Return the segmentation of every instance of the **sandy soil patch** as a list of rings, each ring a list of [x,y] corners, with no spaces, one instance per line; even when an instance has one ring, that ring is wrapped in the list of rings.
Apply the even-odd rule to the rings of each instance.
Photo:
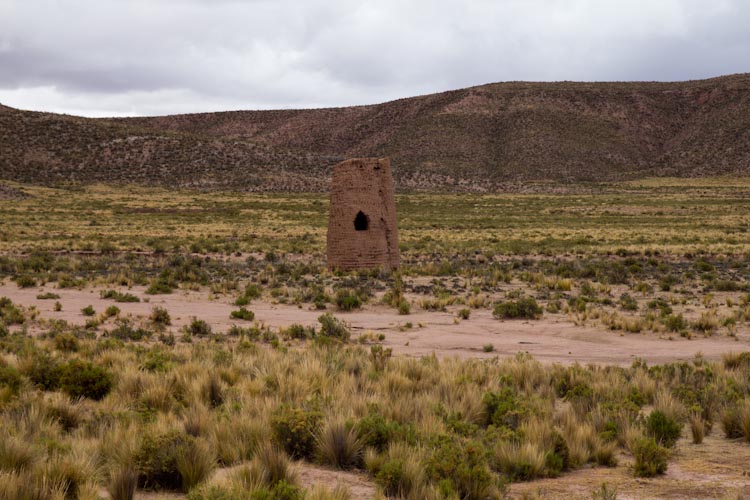
[[[651,364],[690,360],[699,352],[709,359],[719,359],[725,352],[750,350],[750,331],[745,327],[738,328],[736,339],[721,334],[708,338],[697,336],[690,340],[676,336],[671,340],[653,333],[634,334],[609,331],[601,327],[576,325],[564,314],[547,314],[538,321],[500,321],[493,318],[489,310],[473,310],[469,320],[457,320],[455,313],[417,311],[409,315],[399,315],[394,309],[380,305],[368,305],[355,312],[333,312],[336,316],[350,323],[355,335],[367,332],[384,333],[386,337],[383,343],[397,354],[412,356],[432,355],[487,358],[514,355],[519,352],[527,352],[542,362],[579,363],[594,363],[628,365],[638,357]],[[73,324],[84,324],[87,319],[80,310],[90,304],[99,313],[115,303],[124,314],[147,316],[156,305],[166,308],[172,317],[172,330],[176,332],[195,317],[205,320],[218,332],[226,331],[233,324],[250,323],[230,318],[230,312],[238,308],[232,304],[234,298],[226,296],[213,297],[206,291],[180,291],[167,295],[145,295],[143,286],[120,290],[141,297],[141,303],[120,303],[100,298],[100,288],[72,289],[57,289],[50,286],[20,289],[13,283],[0,285],[0,296],[6,296],[24,306],[36,306],[42,319],[64,319]],[[275,328],[288,326],[294,322],[312,326],[323,311],[255,300],[248,308],[254,311],[257,320]],[[36,295],[45,291],[59,294],[63,310],[54,312],[54,300],[37,300]],[[484,346],[490,344],[495,348],[492,352],[484,352]]]

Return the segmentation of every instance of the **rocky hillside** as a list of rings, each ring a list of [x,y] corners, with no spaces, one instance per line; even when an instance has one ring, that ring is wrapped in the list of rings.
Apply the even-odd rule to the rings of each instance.
[[[179,186],[288,191],[326,189],[330,167],[342,158],[361,156],[391,156],[398,187],[419,189],[502,190],[530,180],[575,181],[607,181],[652,176],[750,175],[750,73],[699,81],[671,83],[498,83],[367,106],[306,110],[244,111],[123,119],[92,119],[22,111],[0,106],[0,177],[28,182],[130,182]]]

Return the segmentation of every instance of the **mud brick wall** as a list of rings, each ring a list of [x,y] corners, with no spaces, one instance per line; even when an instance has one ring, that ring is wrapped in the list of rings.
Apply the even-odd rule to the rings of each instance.
[[[396,269],[399,265],[399,258],[397,224],[394,193],[394,183],[389,159],[359,158],[345,161],[335,166],[333,172],[330,199],[330,211],[327,240],[327,255],[329,268],[347,270],[379,268]]]

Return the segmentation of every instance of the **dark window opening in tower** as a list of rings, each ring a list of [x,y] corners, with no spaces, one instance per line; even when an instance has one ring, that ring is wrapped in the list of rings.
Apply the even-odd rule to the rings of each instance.
[[[354,220],[354,226],[356,231],[365,231],[368,229],[369,223],[368,217],[361,211],[359,211],[356,216]]]

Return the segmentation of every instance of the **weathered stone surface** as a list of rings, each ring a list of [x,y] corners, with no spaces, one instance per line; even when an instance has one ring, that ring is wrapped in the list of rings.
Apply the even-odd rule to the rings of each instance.
[[[399,267],[399,258],[397,224],[394,193],[394,183],[389,160],[385,158],[359,158],[345,161],[334,166],[330,198],[330,212],[327,241],[328,267],[345,270],[382,268],[393,269]]]

